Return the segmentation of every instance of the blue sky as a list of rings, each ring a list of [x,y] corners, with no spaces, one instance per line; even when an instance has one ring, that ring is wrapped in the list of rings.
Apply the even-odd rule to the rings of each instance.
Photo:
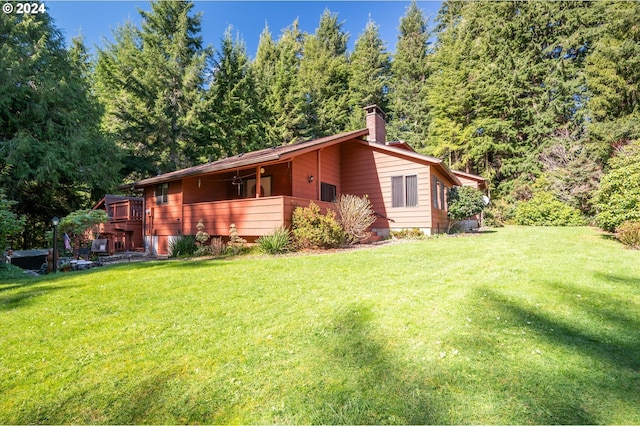
[[[202,34],[205,43],[217,48],[227,26],[232,25],[234,29],[234,34],[239,34],[246,44],[248,53],[252,58],[255,54],[260,35],[267,22],[275,39],[279,38],[282,29],[288,26],[298,17],[302,31],[314,32],[318,25],[319,19],[325,8],[338,13],[339,21],[343,23],[343,29],[350,34],[349,49],[352,50],[355,40],[362,31],[370,17],[380,28],[380,33],[389,51],[394,52],[397,39],[399,22],[410,2],[398,0],[376,1],[242,1],[196,0],[194,10],[203,13]],[[111,39],[112,30],[130,19],[137,24],[141,20],[137,9],[150,10],[149,1],[103,1],[81,0],[68,1],[44,0],[47,10],[54,20],[56,26],[62,30],[68,40],[80,34],[84,37],[86,45],[92,50],[97,46],[103,46],[103,38]],[[427,17],[434,19],[440,6],[440,1],[422,1],[417,2]]]

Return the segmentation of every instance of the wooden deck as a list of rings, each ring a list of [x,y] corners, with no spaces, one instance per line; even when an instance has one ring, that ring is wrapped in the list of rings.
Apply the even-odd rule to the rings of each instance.
[[[183,205],[183,234],[196,234],[196,225],[201,219],[205,227],[205,231],[213,236],[228,236],[230,224],[235,224],[240,236],[257,237],[268,234],[281,225],[290,226],[292,213],[295,208],[300,206],[305,207],[312,201],[324,210],[331,207],[331,203],[289,196],[271,196],[273,197],[252,198],[188,204]]]

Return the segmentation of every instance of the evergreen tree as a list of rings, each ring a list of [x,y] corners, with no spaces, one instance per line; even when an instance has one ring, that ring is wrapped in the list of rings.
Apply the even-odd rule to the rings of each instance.
[[[302,53],[303,35],[299,29],[297,19],[294,23],[283,31],[279,40],[275,44],[267,28],[262,33],[255,60],[252,65],[256,78],[256,88],[264,130],[265,145],[270,146],[278,146],[283,144],[296,142],[300,138],[303,127],[304,119],[303,115],[304,101],[302,94],[298,89],[298,75]]]
[[[429,76],[428,51],[429,34],[427,30],[427,22],[421,10],[413,0],[400,22],[400,32],[392,65],[392,89],[389,95],[390,114],[391,118],[387,138],[407,141],[416,149],[424,147],[429,121],[428,107],[426,101],[426,81]]]
[[[90,83],[86,78],[89,67],[85,48],[79,40],[75,40],[72,49],[66,50],[62,36],[46,13],[35,15],[0,15],[0,187],[5,188],[7,198],[16,201],[14,212],[27,218],[20,244],[25,248],[43,244],[44,229],[49,228],[51,217],[55,215],[61,216],[81,206],[88,206],[102,195],[101,191],[114,185],[118,170],[118,153],[114,144],[104,137],[98,127],[101,111],[90,90]]]
[[[300,65],[298,89],[303,95],[304,101],[305,130],[303,136],[310,138],[315,138],[341,132],[348,128],[349,118],[349,69],[347,61],[346,50],[348,36],[342,29],[342,24],[338,22],[337,15],[325,10],[320,20],[319,26],[313,35],[309,35],[305,38],[303,56]]]
[[[261,133],[261,127],[259,107],[257,100],[255,80],[249,63],[244,44],[241,40],[232,38],[231,27],[228,27],[222,40],[222,45],[214,60],[214,74],[213,81],[207,96],[207,106],[210,113],[209,122],[212,138],[210,148],[216,150],[207,152],[212,157],[219,153],[223,156],[230,156],[262,148],[266,145]]]
[[[594,43],[593,52],[588,57],[586,63],[586,72],[590,94],[588,105],[592,114],[590,130],[590,139],[600,161],[604,161],[619,147],[626,145],[631,141],[640,139],[640,3],[636,2],[617,1],[615,2],[598,2],[597,7],[601,10],[599,15],[605,17],[597,38]]]
[[[438,155],[449,155],[454,166],[481,172],[491,179],[494,187],[498,186],[503,194],[516,194],[530,185],[542,172],[539,156],[544,148],[563,135],[579,140],[584,137],[586,83],[582,71],[591,40],[590,28],[598,22],[590,3],[556,2],[479,2],[468,3],[446,2],[446,11],[440,14],[439,36],[437,50],[433,61],[434,69],[429,81],[430,95],[427,99],[433,116],[427,148]]]
[[[104,125],[127,151],[134,169],[149,171],[151,166],[161,173],[192,165],[202,159],[202,151],[208,142],[207,129],[203,121],[203,104],[205,80],[205,68],[211,50],[202,47],[202,38],[199,34],[202,16],[198,14],[192,15],[193,2],[187,1],[157,1],[151,3],[151,11],[140,11],[142,18],[142,29],[138,29],[129,23],[114,32],[115,42],[99,50],[97,69],[97,87],[100,98],[107,108]]]
[[[351,116],[350,128],[355,129],[364,127],[365,115],[363,107],[374,104],[386,111],[387,107],[391,63],[390,56],[386,51],[383,40],[380,38],[379,27],[370,19],[363,32],[356,41],[354,51],[350,58],[350,66],[351,70],[349,83]]]

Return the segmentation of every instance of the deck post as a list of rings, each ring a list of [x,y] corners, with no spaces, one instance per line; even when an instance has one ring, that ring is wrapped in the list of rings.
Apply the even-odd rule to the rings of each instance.
[[[261,191],[261,167],[259,164],[256,168],[256,198],[260,198],[262,196]]]

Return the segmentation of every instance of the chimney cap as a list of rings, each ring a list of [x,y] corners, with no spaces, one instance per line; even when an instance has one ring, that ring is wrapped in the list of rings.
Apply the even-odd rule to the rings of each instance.
[[[384,118],[386,119],[386,113],[376,104],[373,104],[363,107],[367,114],[379,114]]]

